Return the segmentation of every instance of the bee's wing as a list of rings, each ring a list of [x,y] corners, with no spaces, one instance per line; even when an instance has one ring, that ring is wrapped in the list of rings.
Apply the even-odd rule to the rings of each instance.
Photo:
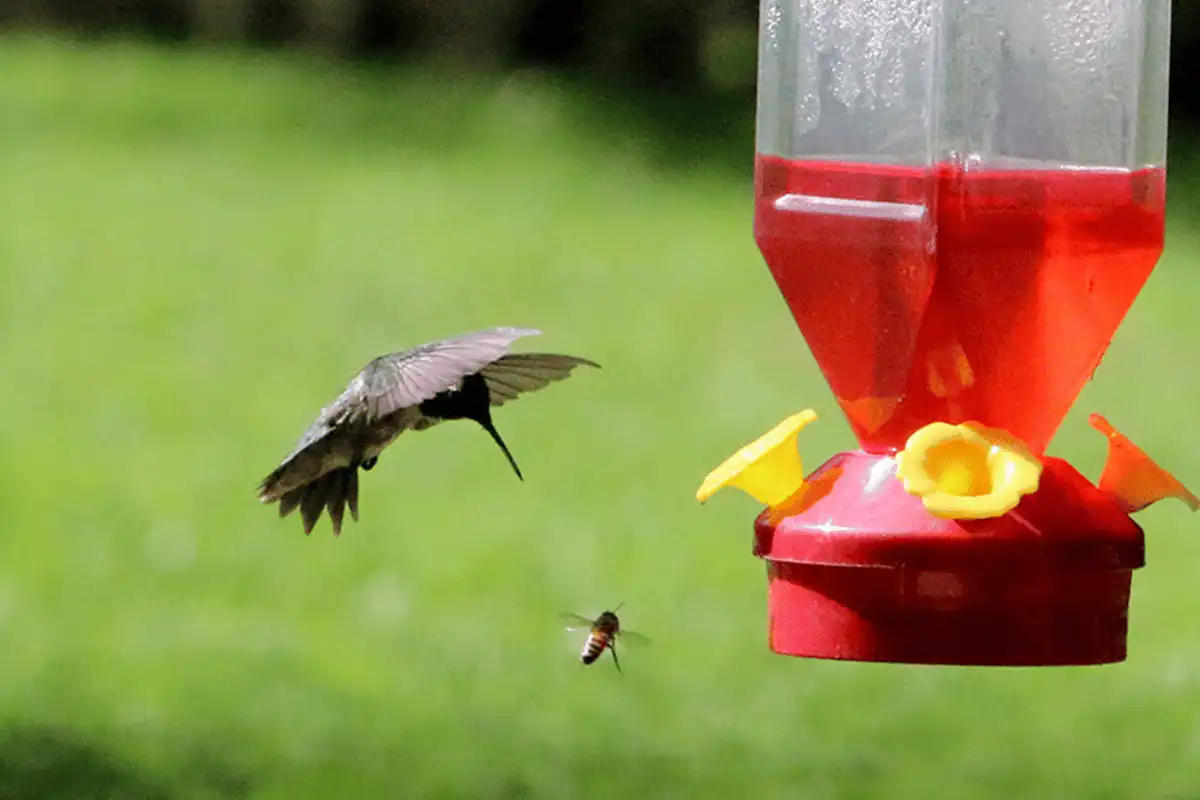
[[[636,646],[648,644],[652,642],[650,638],[640,633],[622,628],[618,632],[617,636],[621,640],[623,644],[631,644]]]
[[[582,616],[577,614],[562,612],[559,615],[562,620],[568,623],[567,630],[576,631],[584,630],[589,631],[594,627],[594,620]]]

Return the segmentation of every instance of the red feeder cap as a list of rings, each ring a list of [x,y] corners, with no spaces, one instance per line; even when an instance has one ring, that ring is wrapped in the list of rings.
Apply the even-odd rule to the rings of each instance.
[[[801,505],[776,525],[769,510],[756,520],[755,554],[768,561],[770,646],[778,654],[875,662],[1009,666],[1085,665],[1118,662],[1126,658],[1127,611],[1133,570],[1144,565],[1143,530],[1113,501],[1062,459],[1044,457],[1039,487],[1003,516],[976,520],[943,519],[928,512],[921,498],[908,493],[896,475],[895,458],[859,452],[836,455],[808,477],[809,490]]]

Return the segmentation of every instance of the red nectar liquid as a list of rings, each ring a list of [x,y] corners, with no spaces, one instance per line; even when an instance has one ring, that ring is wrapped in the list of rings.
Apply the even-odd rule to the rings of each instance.
[[[910,434],[932,421],[975,421],[1007,430],[1041,453],[1102,356],[1114,332],[1158,260],[1164,244],[1165,170],[993,169],[944,164],[934,169],[820,161],[794,161],[759,155],[756,166],[755,239],[812,352],[864,450],[886,454],[902,447]]]

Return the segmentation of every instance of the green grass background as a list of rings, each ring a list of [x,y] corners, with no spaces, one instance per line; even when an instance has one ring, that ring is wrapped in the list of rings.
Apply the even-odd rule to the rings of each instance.
[[[1136,575],[1128,663],[1099,669],[977,670],[817,662],[773,656],[766,647],[764,568],[749,553],[753,501],[732,491],[701,508],[691,495],[709,468],[791,412],[812,405],[823,417],[800,440],[810,467],[853,441],[759,257],[750,234],[751,107],[737,137],[695,139],[640,125],[620,102],[533,74],[469,81],[427,72],[337,68],[276,56],[203,53],[11,38],[0,40],[0,724],[0,797],[535,798],[1195,798],[1200,796],[1200,530],[1182,503],[1146,510],[1149,567]],[[528,478],[519,484],[485,434],[464,423],[401,439],[363,483],[362,520],[335,541],[325,520],[311,538],[255,501],[253,485],[283,457],[315,413],[370,356],[460,331],[504,323],[545,329],[529,346],[585,355],[605,365],[498,412],[497,422]],[[1185,480],[1200,485],[1194,416],[1200,405],[1200,358],[1196,354],[1200,227],[1188,210],[1200,184],[1185,168],[1172,173],[1168,251],[1052,449],[1097,477],[1106,448],[1085,417],[1097,409]],[[624,677],[605,664],[582,670],[555,613],[591,613],[625,600],[624,621],[656,641],[626,652]]]

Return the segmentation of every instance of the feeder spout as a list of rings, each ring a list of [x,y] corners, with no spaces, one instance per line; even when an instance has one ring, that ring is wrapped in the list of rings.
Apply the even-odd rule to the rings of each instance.
[[[809,408],[787,418],[761,437],[742,448],[709,474],[696,493],[697,500],[703,504],[721,489],[730,486],[740,489],[768,507],[774,509],[782,506],[804,488],[805,476],[797,444],[798,433],[817,418],[817,414]]]
[[[928,512],[940,518],[960,520],[1002,517],[1018,505],[1022,496],[1037,491],[1043,466],[1025,444],[1007,432],[971,422],[955,425],[935,421],[910,435],[904,449],[896,455],[896,474],[909,494],[919,497]]]
[[[1110,495],[1129,513],[1135,513],[1162,499],[1171,498],[1182,500],[1194,511],[1200,510],[1200,499],[1170,473],[1161,467],[1140,448],[1118,431],[1100,414],[1094,413],[1089,416],[1089,424],[1108,438],[1108,456],[1098,485],[1101,490]]]

